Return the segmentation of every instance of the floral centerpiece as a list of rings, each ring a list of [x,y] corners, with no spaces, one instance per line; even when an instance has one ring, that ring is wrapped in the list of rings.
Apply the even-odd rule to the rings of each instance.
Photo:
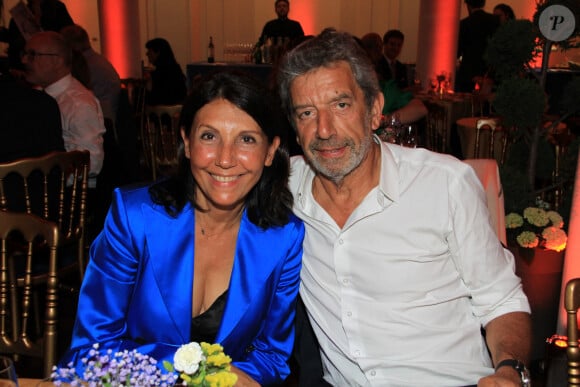
[[[178,371],[182,380],[184,381],[184,385],[196,387],[230,387],[235,385],[238,376],[231,372],[231,358],[224,353],[222,345],[216,344],[210,344],[203,342],[200,344],[193,342],[184,345],[179,348],[175,354],[173,364],[164,360],[164,367],[171,372]]]
[[[54,385],[87,386],[92,387],[167,386],[182,385],[196,387],[231,387],[237,382],[237,375],[231,372],[231,358],[224,354],[222,346],[218,344],[198,343],[194,342],[181,346],[174,355],[173,364],[167,361],[163,361],[164,372],[159,368],[156,360],[148,355],[141,354],[137,350],[116,352],[109,349],[103,353],[99,349],[99,344],[94,344],[87,358],[82,358],[83,370],[80,375],[72,363],[67,368],[54,367],[51,376]]]
[[[562,216],[558,212],[542,207],[541,201],[539,207],[528,207],[524,209],[522,214],[513,212],[506,215],[505,220],[509,243],[516,244],[523,248],[532,249],[538,247],[550,250],[561,251],[565,249],[567,241],[567,237],[566,232],[562,229],[564,225]]]

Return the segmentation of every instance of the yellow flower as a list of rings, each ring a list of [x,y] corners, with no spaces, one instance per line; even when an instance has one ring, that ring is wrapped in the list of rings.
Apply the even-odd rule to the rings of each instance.
[[[555,211],[547,211],[547,216],[551,222],[553,226],[557,227],[558,228],[562,228],[564,225],[563,219],[559,213]]]
[[[208,366],[223,367],[231,363],[231,358],[223,353],[223,352],[207,356],[207,362]]]
[[[210,355],[219,353],[223,353],[223,347],[219,344],[211,344],[203,342],[200,344],[202,349],[206,355]]]
[[[216,372],[218,373],[210,374],[206,375],[205,381],[209,384],[210,387],[227,387],[235,385],[237,381],[237,375],[233,373],[227,372]]]

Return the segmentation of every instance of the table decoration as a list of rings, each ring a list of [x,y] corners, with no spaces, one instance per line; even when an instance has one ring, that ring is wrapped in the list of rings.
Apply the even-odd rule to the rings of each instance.
[[[224,354],[222,345],[214,344],[191,342],[180,347],[173,356],[173,363],[164,360],[162,364],[164,370],[160,369],[157,360],[152,357],[140,353],[136,350],[115,352],[109,349],[103,352],[99,350],[99,344],[94,344],[87,358],[82,358],[83,370],[80,375],[72,363],[60,368],[55,366],[51,375],[52,380],[55,386],[62,386],[66,385],[95,387],[164,386],[168,387],[178,385],[197,387],[231,387],[237,382],[237,375],[231,372],[231,358]]]
[[[193,342],[181,346],[174,355],[174,360],[173,364],[166,361],[163,362],[165,369],[172,373],[176,371],[180,372],[180,377],[184,381],[184,385],[195,387],[229,387],[234,386],[237,380],[237,375],[231,372],[231,358],[223,352],[223,347],[219,344],[209,344],[204,342],[200,343]]]

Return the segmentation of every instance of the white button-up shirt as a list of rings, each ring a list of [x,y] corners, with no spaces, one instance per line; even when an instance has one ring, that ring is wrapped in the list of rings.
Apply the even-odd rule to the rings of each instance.
[[[326,381],[338,386],[454,386],[476,384],[478,379],[494,372],[480,328],[498,316],[513,311],[531,311],[515,273],[513,257],[500,243],[491,225],[481,184],[469,166],[449,156],[437,154],[421,149],[411,149],[381,142],[381,174],[379,186],[372,189],[341,228],[313,198],[312,187],[314,173],[300,156],[292,159],[291,189],[295,198],[294,211],[306,224],[303,260],[301,294],[320,345]]]
[[[104,160],[103,137],[105,133],[104,118],[99,102],[91,91],[87,89],[75,78],[69,74],[45,88],[46,93],[52,96],[58,102],[62,120],[64,145],[67,151],[78,150],[88,150],[90,154],[90,176],[95,176],[100,172]]]

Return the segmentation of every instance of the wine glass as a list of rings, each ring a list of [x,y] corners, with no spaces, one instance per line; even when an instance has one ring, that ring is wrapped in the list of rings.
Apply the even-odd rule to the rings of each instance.
[[[417,126],[413,125],[405,125],[400,128],[399,135],[399,144],[405,147],[416,148],[418,144]]]
[[[14,365],[12,360],[8,357],[0,356],[0,387],[18,387],[18,380]]]

